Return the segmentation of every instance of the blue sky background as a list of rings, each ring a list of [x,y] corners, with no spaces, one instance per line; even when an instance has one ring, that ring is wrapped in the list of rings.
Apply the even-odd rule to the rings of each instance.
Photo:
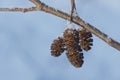
[[[50,45],[54,39],[62,33],[66,27],[66,25],[67,21],[53,15],[38,11],[34,12],[23,13],[17,12],[0,12],[0,80],[120,80],[120,52],[113,48],[109,46],[104,42],[100,39],[98,37],[94,36],[94,45],[90,51],[86,53],[85,51],[84,54],[84,61],[85,61],[82,67],[83,68],[74,68],[68,61],[65,54],[64,54],[57,58],[51,56],[50,53]],[[118,0],[76,0],[77,10],[80,16],[86,21],[102,31],[107,34],[114,39],[120,42],[120,8],[120,1]],[[70,0],[40,0],[51,6],[66,12],[69,13],[70,11]],[[0,7],[30,7],[34,5],[27,0],[0,0]]]

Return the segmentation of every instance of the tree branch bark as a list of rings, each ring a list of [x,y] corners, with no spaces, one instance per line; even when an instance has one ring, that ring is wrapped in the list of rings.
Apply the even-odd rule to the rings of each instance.
[[[93,26],[83,20],[79,17],[73,17],[73,22],[85,28],[89,31],[91,32],[103,40],[111,46],[120,51],[120,43],[107,36],[107,35]],[[32,2],[36,5],[39,10],[44,11],[46,12],[57,16],[67,20],[70,20],[70,15],[64,12],[60,11],[48,6],[40,1],[38,0],[29,0]]]
[[[24,12],[33,11],[37,11],[38,10],[43,11],[47,13],[52,14],[61,18],[66,19],[64,20],[69,20],[70,22],[70,15],[66,13],[59,10],[53,8],[38,0],[28,0],[30,1],[36,5],[36,7],[26,8],[14,8],[10,9],[6,8],[0,8],[0,11],[17,11]],[[120,43],[111,38],[101,31],[88,23],[83,20],[79,17],[77,16],[73,16],[73,18],[72,22],[83,27],[98,37],[104,41],[109,45],[114,48],[120,51]]]
[[[0,11],[4,11],[5,13],[5,11],[12,12],[25,12],[36,11],[38,9],[35,7],[31,7],[29,8],[0,8]]]

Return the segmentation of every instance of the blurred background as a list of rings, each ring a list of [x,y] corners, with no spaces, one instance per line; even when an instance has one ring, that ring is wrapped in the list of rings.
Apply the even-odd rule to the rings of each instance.
[[[59,36],[63,32],[66,27],[66,25],[67,21],[53,15],[43,12],[37,11],[35,12],[22,13],[18,12],[0,12],[0,80],[120,80],[120,52],[106,44],[106,43],[97,37],[93,36],[94,41],[94,45],[91,50],[86,53],[85,51],[84,54],[84,63],[82,67],[80,68],[76,68],[71,65],[66,57],[66,55],[64,54],[57,58],[51,56],[50,50],[50,46],[53,40]],[[77,11],[82,19],[91,24],[102,31],[107,34],[111,37],[119,42],[120,42],[120,8],[120,0],[76,0]],[[35,5],[33,4],[27,0],[0,0],[0,7],[10,7],[8,8],[15,7],[30,7]],[[51,6],[68,13],[70,12],[70,0],[40,0],[42,1],[50,6]]]

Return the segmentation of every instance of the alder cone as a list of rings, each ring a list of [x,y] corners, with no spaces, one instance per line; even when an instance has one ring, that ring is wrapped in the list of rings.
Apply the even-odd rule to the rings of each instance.
[[[86,52],[87,51],[91,49],[91,46],[93,46],[93,41],[91,32],[87,31],[86,29],[83,29],[78,31],[79,33],[80,46],[82,47],[82,50],[83,48]]]
[[[69,28],[65,30],[63,35],[64,39],[65,47],[66,45],[66,50],[69,52],[74,52],[78,50],[82,51],[80,50],[82,49],[78,48],[79,46],[79,42],[78,33],[76,29]]]
[[[65,47],[64,42],[62,37],[57,37],[59,38],[55,39],[51,45],[51,55],[55,57],[57,57],[61,55],[64,51],[65,50],[64,45]]]
[[[83,60],[84,56],[83,58],[83,53],[75,52],[67,52],[66,54],[69,61],[73,66],[77,68],[82,67],[82,64],[85,62]]]
[[[55,57],[57,57],[61,55],[64,51],[66,51],[66,55],[69,61],[74,67],[79,68],[77,67],[82,67],[82,65],[84,62],[83,57],[84,59],[82,51],[83,50],[87,51],[91,49],[91,46],[93,46],[93,41],[91,32],[90,32],[85,29],[84,28],[80,30],[80,29],[67,28],[64,32],[63,35],[63,37],[59,37],[53,41],[53,43],[51,45],[51,55]]]

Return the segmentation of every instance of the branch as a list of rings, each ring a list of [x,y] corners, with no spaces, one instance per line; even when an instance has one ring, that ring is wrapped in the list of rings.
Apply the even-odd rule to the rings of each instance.
[[[73,19],[72,23],[73,22],[85,28],[89,31],[96,35],[96,36],[100,38],[111,46],[120,51],[120,43],[107,36],[107,35],[93,26],[83,20],[79,17],[75,17],[74,15]],[[39,10],[42,11],[55,15],[62,18],[66,20],[69,20],[70,22],[70,15],[66,13],[59,10],[53,8],[45,4],[38,0],[29,0],[33,3],[34,3]]]
[[[11,12],[9,11],[14,12],[25,12],[36,11],[38,9],[35,7],[31,7],[29,8],[0,8],[0,11],[4,11],[4,12],[6,11]]]
[[[25,12],[34,11],[38,11],[38,10],[46,12],[50,14],[52,14],[56,16],[60,17],[66,20],[69,20],[70,22],[70,15],[66,13],[59,10],[53,8],[38,0],[28,0],[30,1],[36,5],[36,7],[24,8],[0,8],[0,11],[5,11],[20,12]],[[107,44],[120,51],[120,43],[109,37],[104,33],[98,29],[86,22],[79,17],[77,16],[73,16],[73,18],[72,22],[81,26],[85,28],[89,31],[94,34],[98,37],[100,38],[107,43]]]

